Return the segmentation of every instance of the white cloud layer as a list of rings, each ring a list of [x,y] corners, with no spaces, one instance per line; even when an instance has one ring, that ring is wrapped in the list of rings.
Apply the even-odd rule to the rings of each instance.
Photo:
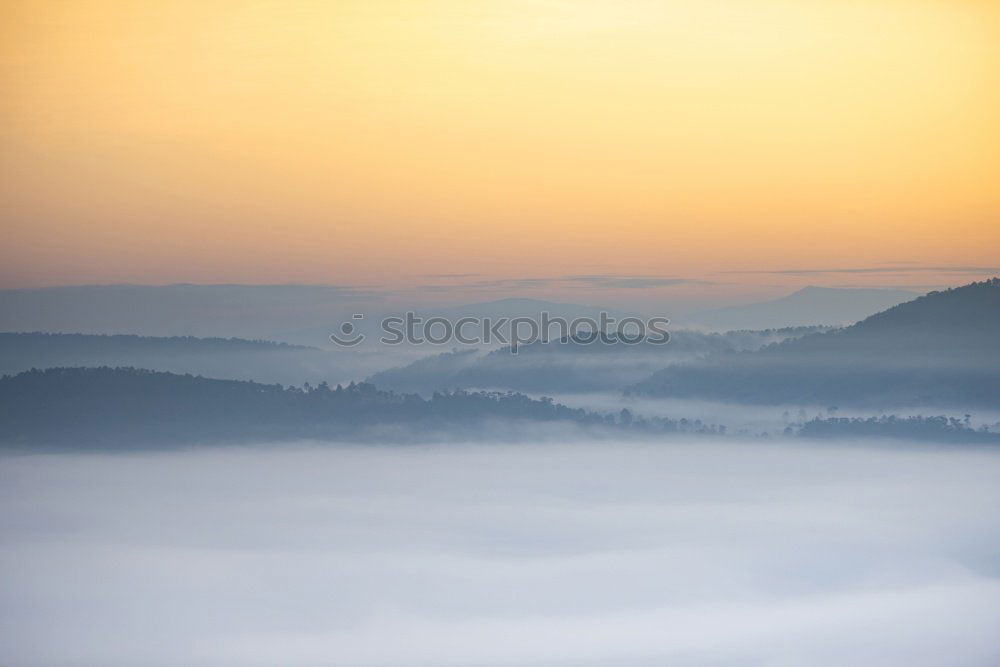
[[[771,665],[994,665],[1000,662],[1000,452],[908,446],[808,445],[673,440],[665,444],[588,443],[395,447],[278,447],[125,455],[3,457],[0,468],[0,665],[129,666],[316,665],[335,667]]]

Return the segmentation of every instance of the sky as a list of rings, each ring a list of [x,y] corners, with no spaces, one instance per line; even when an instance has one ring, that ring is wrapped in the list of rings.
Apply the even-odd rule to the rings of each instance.
[[[439,289],[532,294],[546,280],[545,297],[580,295],[580,276],[604,280],[588,288],[605,297],[642,289],[661,295],[734,295],[803,285],[937,287],[1000,273],[1000,3],[971,0],[578,0],[142,1],[7,2],[0,9],[0,287],[117,283],[316,283],[394,289],[426,284]]]

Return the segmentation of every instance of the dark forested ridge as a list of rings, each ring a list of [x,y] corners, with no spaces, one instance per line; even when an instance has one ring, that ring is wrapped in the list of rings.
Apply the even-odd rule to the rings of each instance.
[[[698,362],[669,366],[629,389],[631,394],[711,399],[750,403],[837,404],[877,408],[912,405],[1000,407],[1000,280],[994,279],[944,291],[931,293],[872,316],[852,326],[773,344],[759,351],[716,355]]]
[[[492,420],[515,420],[533,422],[562,422],[575,425],[661,432],[713,430],[697,422],[636,419],[625,411],[617,416],[605,416],[514,393],[464,392],[437,393],[429,399],[379,390],[367,382],[332,388],[325,384],[300,388],[124,368],[58,368],[30,371],[0,379],[0,441],[8,446],[43,444],[58,447],[139,447],[162,444],[304,438],[341,439],[361,437],[373,428],[397,427],[396,437],[410,437],[446,427],[467,436]]]
[[[764,354],[788,357],[795,355],[840,354],[890,363],[980,366],[983,362],[1000,366],[1000,279],[994,279],[925,295],[875,314],[851,326],[821,335],[813,335],[783,342],[762,350]]]
[[[290,387],[126,368],[53,368],[0,377],[0,449],[135,449],[201,444],[305,439],[398,442],[444,437],[470,439],[512,436],[502,425],[561,424],[608,435],[725,434],[725,427],[707,425],[698,420],[641,417],[625,409],[616,414],[601,414],[511,392],[437,392],[428,398],[382,390],[368,383]],[[883,416],[868,418],[819,418],[786,428],[784,434],[812,438],[894,437],[943,442],[999,442],[997,427],[972,429],[967,422],[951,417],[907,417]]]

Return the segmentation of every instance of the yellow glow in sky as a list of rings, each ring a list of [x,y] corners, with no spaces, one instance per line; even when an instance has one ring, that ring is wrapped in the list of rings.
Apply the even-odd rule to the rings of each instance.
[[[311,282],[404,285],[420,274],[469,273],[508,277],[600,272],[709,278],[724,271],[875,266],[904,261],[930,265],[996,265],[1000,257],[1000,3],[953,0],[565,0],[140,1],[8,2],[0,4],[0,282],[5,286],[108,282]]]

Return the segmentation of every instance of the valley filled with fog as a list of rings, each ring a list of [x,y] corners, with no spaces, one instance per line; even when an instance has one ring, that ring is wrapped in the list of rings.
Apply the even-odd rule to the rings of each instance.
[[[109,454],[4,454],[0,459],[0,564],[5,574],[0,596],[0,663],[14,665],[329,665],[345,666],[751,665],[993,665],[1000,661],[995,629],[1000,626],[1000,485],[1000,452],[994,447],[919,444],[893,440],[836,442],[746,440],[687,436],[653,440],[571,440],[551,435],[532,442],[427,444],[406,446],[300,443]]]
[[[377,1],[0,0],[0,516],[0,667],[1000,667],[1000,93],[1000,2],[692,0]]]

